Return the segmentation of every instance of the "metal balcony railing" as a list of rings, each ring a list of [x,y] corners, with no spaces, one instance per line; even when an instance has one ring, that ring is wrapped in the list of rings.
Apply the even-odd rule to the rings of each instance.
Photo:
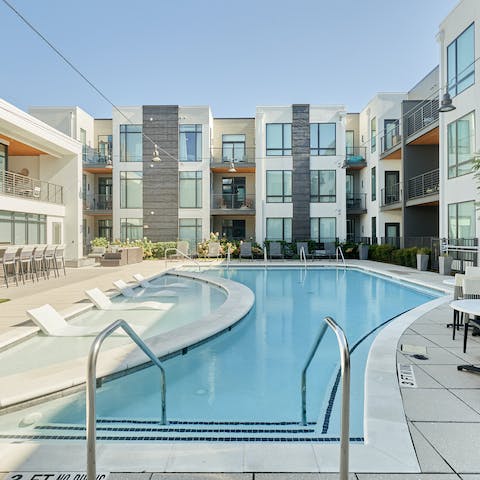
[[[438,194],[439,190],[439,169],[436,169],[414,177],[413,177],[408,180],[407,199],[411,199],[418,198],[431,195]]]
[[[212,194],[211,199],[211,209],[242,210],[255,210],[255,195],[251,194],[246,195],[237,193],[238,194]]]
[[[234,148],[230,147],[218,148],[211,148],[211,165],[229,165],[232,161],[235,164],[255,164],[255,148],[249,148],[236,145]]]
[[[63,186],[58,185],[18,174],[10,171],[0,171],[0,194],[23,198],[31,200],[40,201],[58,204],[63,204]]]
[[[110,148],[103,150],[105,151],[100,151],[94,148],[84,145],[83,148],[83,165],[89,165],[112,166],[112,157]]]
[[[344,164],[344,168],[362,167],[366,167],[366,147],[346,147],[346,152]]]
[[[84,209],[90,211],[112,211],[112,194],[96,194],[94,195],[90,195],[84,198]]]
[[[403,186],[401,182],[381,189],[381,206],[390,206],[401,202],[403,193]]]
[[[433,100],[426,100],[413,107],[411,113],[406,113],[406,133],[407,137],[411,136],[431,124],[437,121],[439,113],[438,111],[439,105],[438,98]]]
[[[357,194],[353,194],[347,193],[346,200],[347,213],[352,213],[355,211],[366,211],[367,208],[366,203],[366,193]]]

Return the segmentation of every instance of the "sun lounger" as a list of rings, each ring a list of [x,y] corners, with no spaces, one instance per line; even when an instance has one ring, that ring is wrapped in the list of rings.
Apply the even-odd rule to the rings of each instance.
[[[175,288],[190,288],[186,285],[181,283],[173,283],[166,285],[156,285],[151,283],[144,277],[140,274],[133,274],[133,278],[137,281],[142,288],[154,289]]]
[[[178,293],[172,290],[162,289],[156,292],[152,292],[146,293],[144,289],[137,294],[132,287],[122,280],[119,280],[112,282],[115,287],[120,293],[126,297],[131,298],[143,296],[164,297],[174,297],[178,296]]]
[[[126,304],[122,303],[114,304],[100,289],[96,288],[90,290],[86,290],[85,293],[95,306],[100,310],[169,310],[174,305],[171,303],[162,303],[150,301],[144,302],[138,302]]]
[[[269,255],[270,259],[275,258],[284,258],[284,256],[282,252],[282,246],[280,242],[276,242],[272,241],[269,245]]]
[[[243,242],[240,246],[240,251],[239,258],[243,258],[248,257],[252,259],[253,259],[252,249],[252,245],[251,242]]]

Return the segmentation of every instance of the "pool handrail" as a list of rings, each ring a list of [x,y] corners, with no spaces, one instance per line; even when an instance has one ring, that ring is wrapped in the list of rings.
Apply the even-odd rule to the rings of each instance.
[[[339,258],[339,252],[344,266],[345,268],[346,264],[344,256],[343,251],[340,245],[339,244],[336,248],[336,261],[338,264]]]
[[[328,316],[324,318],[325,324],[323,324],[318,336],[311,351],[302,373],[301,389],[302,391],[302,425],[307,426],[306,411],[306,372],[316,352],[318,347],[326,332],[327,326],[331,327],[336,336],[340,352],[342,387],[341,427],[340,458],[339,480],[348,480],[349,460],[349,423],[350,401],[350,354],[347,340],[343,330],[332,318]]]
[[[99,351],[104,341],[118,328],[122,328],[127,334],[161,371],[161,425],[167,424],[166,415],[166,380],[165,371],[160,361],[124,319],[118,319],[100,332],[94,340],[90,348],[87,365],[86,392],[86,432],[87,454],[87,480],[96,480],[96,380],[96,368]]]
[[[303,259],[304,265],[305,270],[307,267],[307,262],[306,253],[304,247],[302,246],[300,250],[300,261],[302,261]]]
[[[267,266],[267,248],[265,244],[263,252],[264,256],[264,267],[266,270]]]
[[[199,273],[201,271],[201,267],[199,262],[194,259],[190,256],[181,251],[177,248],[173,247],[166,249],[164,254],[165,258],[165,267],[167,267],[167,253],[170,251],[176,251],[177,253],[190,260],[197,265]]]

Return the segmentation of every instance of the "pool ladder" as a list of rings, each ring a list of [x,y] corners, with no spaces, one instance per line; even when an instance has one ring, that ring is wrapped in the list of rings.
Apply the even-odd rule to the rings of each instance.
[[[170,248],[166,248],[164,256],[165,260],[165,269],[167,266],[168,259],[166,254],[170,251],[174,251],[176,252],[185,258],[189,260],[190,260],[197,265],[199,273],[201,271],[201,267],[200,263],[190,256],[184,253],[178,249],[174,247]]]
[[[166,382],[165,371],[160,361],[124,319],[119,319],[107,327],[98,334],[91,346],[88,357],[86,387],[86,432],[87,454],[87,480],[96,480],[96,381],[96,368],[99,351],[104,341],[116,330],[120,328],[124,330],[127,334],[161,371],[161,425],[167,424],[166,415]]]
[[[343,251],[340,245],[336,247],[336,260],[337,264],[339,261],[339,257],[341,257],[344,268],[346,265],[346,264],[344,256]]]
[[[350,399],[350,354],[347,340],[343,331],[331,317],[325,317],[323,325],[315,342],[302,372],[301,386],[302,402],[302,424],[307,426],[306,399],[306,372],[327,330],[327,326],[331,327],[336,336],[340,352],[342,387],[341,426],[340,463],[339,480],[348,480],[349,460],[349,421]]]

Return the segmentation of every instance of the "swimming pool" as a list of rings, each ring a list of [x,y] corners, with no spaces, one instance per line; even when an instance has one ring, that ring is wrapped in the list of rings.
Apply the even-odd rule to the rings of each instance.
[[[310,424],[305,427],[299,425],[301,412],[300,375],[312,345],[326,315],[331,315],[345,331],[352,351],[351,420],[351,438],[361,441],[363,436],[364,369],[370,346],[380,325],[410,309],[435,298],[436,294],[356,270],[320,269],[239,269],[211,270],[208,275],[225,276],[248,286],[255,292],[256,302],[249,314],[231,330],[164,362],[167,375],[167,414],[170,424],[166,428],[157,424],[161,414],[157,371],[151,367],[107,383],[98,389],[97,414],[100,420],[97,432],[100,439],[143,440],[190,440],[241,441],[245,440],[326,441],[339,439],[338,347],[332,333],[326,335],[310,367],[307,378],[307,417]],[[75,439],[84,438],[84,395],[79,394],[30,409],[27,415],[41,414],[34,426],[35,438],[50,438],[61,433]]]

